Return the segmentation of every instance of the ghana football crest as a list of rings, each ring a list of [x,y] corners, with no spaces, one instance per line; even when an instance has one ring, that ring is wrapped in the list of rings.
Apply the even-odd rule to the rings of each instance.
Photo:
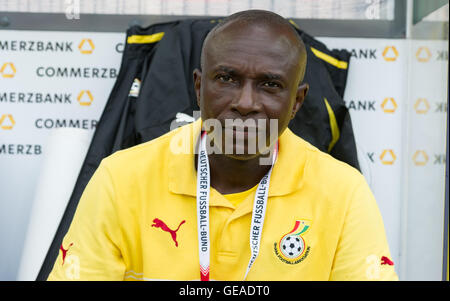
[[[303,261],[308,255],[310,251],[310,245],[309,247],[302,236],[308,231],[311,225],[311,222],[307,220],[297,220],[292,231],[282,236],[278,243],[276,241],[274,244],[274,251],[277,257],[283,262],[289,264],[297,264]]]

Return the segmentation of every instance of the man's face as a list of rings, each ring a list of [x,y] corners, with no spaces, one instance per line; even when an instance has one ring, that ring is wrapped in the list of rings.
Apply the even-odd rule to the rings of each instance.
[[[308,89],[307,85],[299,86],[301,66],[306,63],[300,61],[291,33],[285,28],[275,29],[264,26],[250,25],[243,28],[237,21],[224,26],[212,38],[205,49],[203,71],[195,70],[194,77],[197,99],[201,112],[202,120],[215,119],[219,121],[223,129],[221,138],[216,138],[222,140],[222,151],[228,156],[242,160],[250,159],[259,155],[260,151],[257,147],[255,154],[249,147],[249,142],[258,143],[257,135],[251,125],[261,125],[261,121],[266,124],[266,130],[265,141],[267,145],[275,141],[270,141],[270,119],[276,120],[278,128],[275,139],[285,130],[288,124],[300,107]],[[232,135],[235,140],[232,154],[227,154],[225,150],[225,135]],[[242,120],[246,126],[229,128],[226,121],[227,120]]]

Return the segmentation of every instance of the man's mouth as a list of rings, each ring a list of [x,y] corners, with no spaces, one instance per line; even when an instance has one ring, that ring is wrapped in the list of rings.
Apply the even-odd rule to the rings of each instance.
[[[233,140],[236,139],[236,141],[242,140],[244,141],[256,139],[258,132],[257,128],[239,127],[227,127],[225,128],[224,129],[224,137],[232,137]]]
[[[257,132],[258,128],[256,127],[226,127],[225,130],[231,130],[235,132],[246,132],[244,133],[251,132]]]
[[[240,123],[232,123],[228,124],[226,123],[222,123],[222,128],[225,130],[232,130],[237,132],[241,132],[258,131],[258,125],[257,121],[250,120],[253,122],[248,121]]]

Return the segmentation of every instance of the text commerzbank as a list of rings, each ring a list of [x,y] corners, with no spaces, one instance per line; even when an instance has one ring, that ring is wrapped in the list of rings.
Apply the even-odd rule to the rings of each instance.
[[[73,52],[74,47],[72,41],[52,41],[30,40],[0,40],[0,50],[5,51],[35,52]]]
[[[75,119],[43,118],[37,118],[34,123],[36,128],[39,129],[67,128],[66,127],[72,128],[91,129],[89,130],[95,129],[98,122],[98,120],[92,119]]]
[[[116,78],[118,74],[118,70],[116,68],[102,67],[86,67],[48,66],[40,66],[36,68],[36,74],[38,77],[63,78],[96,78],[111,79]]]

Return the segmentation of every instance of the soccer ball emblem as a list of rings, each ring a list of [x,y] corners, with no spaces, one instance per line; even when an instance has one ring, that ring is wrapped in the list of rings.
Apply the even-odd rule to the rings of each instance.
[[[285,256],[290,259],[294,259],[300,256],[302,253],[304,249],[305,245],[304,241],[302,237],[298,235],[286,235],[281,241],[280,245],[280,249],[284,256]]]

